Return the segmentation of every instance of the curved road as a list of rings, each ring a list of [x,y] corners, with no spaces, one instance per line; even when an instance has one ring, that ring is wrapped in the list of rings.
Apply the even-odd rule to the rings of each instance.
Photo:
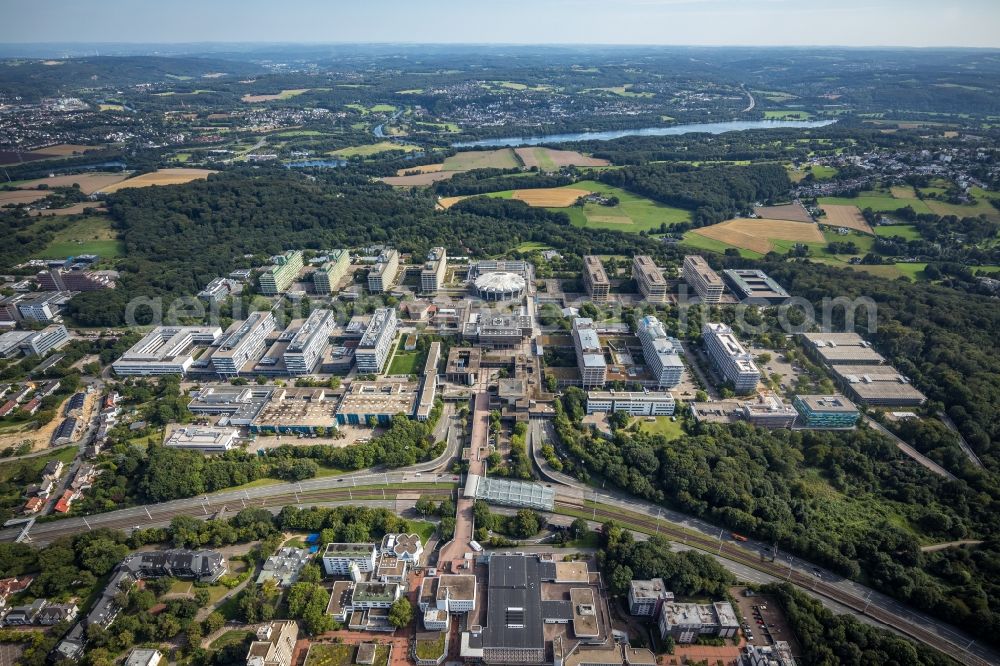
[[[615,491],[597,491],[567,475],[549,470],[539,453],[541,442],[555,438],[544,430],[551,427],[548,422],[532,420],[529,431],[529,444],[534,462],[544,477],[566,488],[557,488],[557,509],[589,513],[594,521],[616,520],[638,526],[651,533],[661,533],[673,540],[790,582],[817,596],[824,597],[878,621],[908,636],[933,647],[967,664],[982,666],[1000,663],[1000,654],[988,647],[977,644],[974,638],[950,625],[911,608],[888,596],[782,551],[773,552],[770,544],[751,540],[743,544],[732,540],[727,530],[703,521]]]

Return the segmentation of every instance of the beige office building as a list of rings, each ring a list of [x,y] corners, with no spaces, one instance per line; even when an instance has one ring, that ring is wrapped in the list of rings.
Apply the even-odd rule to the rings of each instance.
[[[586,290],[592,301],[596,303],[604,303],[608,300],[610,289],[610,285],[608,277],[601,261],[599,257],[592,255],[587,255],[583,257],[584,264],[583,279]]]
[[[634,257],[632,270],[633,276],[641,293],[647,301],[657,303],[667,302],[667,283],[662,273],[650,256],[646,255],[639,255]]]

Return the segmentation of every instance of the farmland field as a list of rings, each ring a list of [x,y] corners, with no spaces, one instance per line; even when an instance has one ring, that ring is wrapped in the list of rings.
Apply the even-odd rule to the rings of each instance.
[[[514,150],[526,168],[536,167],[542,171],[554,171],[561,167],[566,166],[597,167],[610,165],[607,160],[585,156],[576,151],[557,150],[543,147],[522,147]]]
[[[443,169],[443,164],[431,164],[429,165],[425,165],[413,167],[405,167],[397,170],[397,176],[404,176],[409,172],[418,172],[422,174],[439,172]]]
[[[250,103],[255,103],[279,100],[283,100],[300,95],[311,90],[307,88],[305,89],[286,89],[276,94],[246,94],[241,98],[243,102]]]
[[[874,232],[862,215],[857,206],[850,206],[830,204],[821,205],[822,210],[826,213],[826,217],[819,220],[820,224],[838,227],[843,227],[863,232],[869,234],[873,234]]]
[[[92,216],[73,222],[70,226],[55,233],[53,240],[49,244],[37,257],[44,258],[62,258],[84,254],[96,254],[104,258],[119,256],[124,253],[124,244],[118,240],[108,218],[99,216]],[[39,224],[48,224],[48,222],[39,222]]]
[[[64,216],[81,214],[85,213],[89,209],[93,212],[106,212],[101,203],[89,201],[89,202],[78,203],[64,208],[59,208],[39,210],[34,210],[29,213],[30,216],[41,217]]]
[[[465,171],[483,168],[495,168],[504,169],[519,168],[521,164],[512,148],[503,148],[498,150],[484,151],[467,151],[459,152],[445,160],[443,164],[443,171]]]
[[[795,221],[808,223],[813,221],[812,218],[802,205],[798,203],[788,204],[775,206],[755,207],[754,212],[757,216],[762,218]]]
[[[765,111],[764,116],[765,120],[808,120],[812,118],[812,114],[806,111],[792,110],[773,110],[771,111]]]
[[[523,201],[533,207],[550,207],[561,208],[570,206],[581,197],[590,194],[588,190],[565,187],[558,188],[542,188],[536,189],[514,190],[511,199]]]
[[[910,205],[917,214],[932,212],[923,201],[915,199],[897,199],[887,192],[867,192],[855,197],[819,197],[818,202],[822,205],[837,205],[856,206],[862,210],[869,208],[877,212],[891,212]]]
[[[81,154],[89,150],[98,150],[103,146],[92,146],[76,144],[58,144],[34,151],[32,153],[48,156],[70,156],[74,154]]]
[[[816,224],[783,220],[738,218],[713,225],[693,230],[690,234],[706,237],[732,246],[763,254],[775,249],[775,244],[771,241],[789,241],[793,243],[822,243],[826,240]]]
[[[441,180],[445,180],[449,179],[459,172],[455,171],[442,171],[431,171],[409,176],[405,175],[400,175],[380,178],[382,182],[395,187],[406,187],[427,186]],[[417,170],[415,168],[406,170]]]
[[[21,189],[32,189],[45,184],[48,188],[65,187],[70,187],[76,184],[80,186],[80,191],[85,194],[91,194],[102,189],[123,181],[129,176],[125,173],[96,173],[56,176],[21,182],[18,186]]]
[[[32,190],[28,191],[22,190],[13,190],[11,191],[0,191],[0,207],[7,205],[18,204],[28,204],[48,196],[51,192]]]
[[[419,150],[419,147],[409,144],[399,144],[388,141],[383,141],[378,143],[364,145],[352,146],[329,152],[328,154],[338,157],[347,158],[358,156],[366,157],[386,152],[393,151],[413,152]]]
[[[155,185],[170,185],[183,184],[195,180],[206,178],[215,171],[206,169],[188,168],[173,168],[171,169],[162,169],[123,181],[102,189],[103,193],[113,193],[125,188],[136,187],[145,187]]]

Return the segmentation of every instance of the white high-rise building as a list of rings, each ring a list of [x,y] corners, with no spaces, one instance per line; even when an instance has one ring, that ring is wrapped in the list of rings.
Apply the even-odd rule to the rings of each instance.
[[[428,259],[421,272],[421,291],[427,293],[434,293],[438,291],[444,282],[447,268],[447,256],[445,247],[434,247],[428,255]]]
[[[275,330],[275,322],[272,312],[253,312],[246,320],[234,322],[226,332],[218,349],[212,354],[211,361],[216,372],[222,375],[236,375],[251,360],[257,358],[263,353],[267,336]]]
[[[396,311],[392,308],[381,308],[376,310],[355,352],[356,365],[359,373],[368,373],[373,374],[381,372],[390,353],[395,336],[397,325]]]
[[[680,356],[683,352],[680,342],[675,338],[668,336],[662,323],[654,315],[648,315],[638,322],[637,335],[642,345],[644,358],[651,373],[656,380],[658,388],[666,388],[675,386],[680,382],[683,369],[683,365]]]
[[[633,258],[632,274],[642,295],[650,302],[662,303],[667,301],[667,283],[662,273],[650,256],[646,255],[638,255]]]
[[[297,331],[285,350],[284,355],[285,366],[289,374],[293,376],[304,375],[313,372],[329,342],[329,338],[336,324],[336,317],[334,312],[330,310],[320,309],[312,312],[300,329]]]
[[[386,249],[379,256],[375,264],[368,274],[368,282],[369,290],[373,293],[382,293],[388,290],[394,282],[399,268],[399,252],[394,249]]]
[[[702,335],[708,355],[726,379],[732,382],[737,393],[749,393],[755,390],[761,378],[761,374],[752,357],[737,339],[731,328],[727,325],[722,323],[707,323],[703,325]]]
[[[582,385],[586,387],[598,387],[605,385],[607,374],[607,366],[596,329],[591,318],[574,318],[572,333]]]

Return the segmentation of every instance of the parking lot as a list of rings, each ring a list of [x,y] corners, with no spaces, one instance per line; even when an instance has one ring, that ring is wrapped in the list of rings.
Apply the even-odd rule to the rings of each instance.
[[[775,598],[767,595],[754,594],[753,596],[745,596],[743,586],[729,589],[738,604],[737,612],[749,643],[760,646],[772,645],[776,641],[786,641],[790,646],[793,656],[800,656],[801,650],[793,633],[788,626],[783,610]],[[748,640],[752,634],[753,640]],[[749,632],[745,629],[749,625]]]

